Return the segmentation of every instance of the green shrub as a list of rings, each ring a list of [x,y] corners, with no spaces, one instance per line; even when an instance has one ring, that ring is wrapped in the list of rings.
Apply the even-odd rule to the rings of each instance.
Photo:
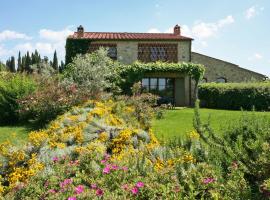
[[[18,108],[19,106],[17,102],[17,99],[21,98],[27,95],[32,93],[35,89],[36,88],[36,84],[34,80],[29,76],[22,74],[14,74],[2,72],[0,75],[0,123],[3,124],[7,124],[14,123],[18,122],[19,117],[18,116]]]
[[[64,72],[64,81],[68,84],[75,84],[78,89],[86,91],[90,94],[94,96],[98,94],[103,91],[111,91],[115,90],[115,82],[111,81],[117,76],[115,67],[118,63],[110,59],[107,55],[107,49],[102,48],[91,54],[79,55],[74,58],[72,62],[67,67]]]
[[[57,77],[47,78],[40,77],[38,86],[36,91],[28,95],[18,99],[19,107],[19,115],[21,121],[30,121],[36,125],[40,126],[44,126],[49,122],[54,119],[59,115],[67,111],[73,106],[77,105],[87,100],[89,97],[87,93],[83,93],[83,91],[78,90],[75,85],[71,85],[67,86],[62,84],[59,81]]]
[[[270,110],[270,82],[260,82],[256,83],[207,83],[199,85],[199,98],[201,102],[202,107],[212,108],[227,109],[238,110],[242,108],[247,110],[251,110],[254,106],[256,110]]]
[[[245,181],[248,181],[254,195],[254,199],[264,199],[260,191],[260,187],[264,182],[266,180],[270,178],[270,119],[266,117],[258,117],[255,113],[249,114],[244,112],[240,119],[232,122],[223,127],[221,133],[217,133],[213,131],[209,123],[203,124],[200,119],[198,110],[196,107],[194,121],[195,127],[205,145],[208,150],[208,154],[200,154],[203,160],[207,160],[215,166],[220,166],[223,171],[226,172],[229,166],[239,167],[244,174]]]

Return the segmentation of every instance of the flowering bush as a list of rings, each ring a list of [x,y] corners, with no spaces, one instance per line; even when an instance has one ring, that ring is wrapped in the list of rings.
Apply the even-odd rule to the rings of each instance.
[[[254,189],[246,177],[246,169],[237,161],[227,162],[231,164],[223,166],[214,159],[213,154],[219,152],[204,143],[205,138],[200,129],[191,131],[186,141],[178,142],[174,140],[167,144],[161,145],[157,140],[149,127],[146,127],[142,121],[138,120],[134,105],[129,102],[107,100],[109,101],[89,101],[82,106],[76,107],[53,121],[47,129],[29,133],[29,144],[23,148],[16,148],[8,143],[0,145],[1,163],[0,191],[6,199],[66,199],[70,200],[89,199],[253,199]],[[260,186],[260,197],[267,197],[269,193],[269,178],[264,174],[264,179]]]
[[[38,89],[34,92],[17,100],[19,107],[18,113],[21,121],[24,121],[28,120],[38,125],[42,126],[54,119],[60,114],[62,114],[74,106],[79,104],[85,101],[88,97],[88,95],[78,90],[75,85],[71,85],[68,87],[64,85],[59,81],[57,77],[46,78],[37,76],[36,77],[38,83]]]

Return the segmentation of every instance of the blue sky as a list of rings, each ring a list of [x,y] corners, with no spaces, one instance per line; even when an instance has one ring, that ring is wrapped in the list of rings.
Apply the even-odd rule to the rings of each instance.
[[[208,0],[192,0],[188,1],[180,0],[81,0],[26,0],[24,1],[12,0],[1,1],[0,24],[0,60],[4,61],[11,55],[17,55],[19,50],[23,52],[38,49],[42,55],[51,57],[55,48],[60,56],[63,60],[65,52],[64,49],[66,36],[76,30],[76,27],[81,24],[84,26],[86,31],[149,32],[170,32],[175,24],[180,24],[183,35],[190,36],[195,39],[192,47],[194,51],[232,62],[241,66],[270,76],[270,42],[269,38],[270,26],[270,0],[228,0],[224,1]]]

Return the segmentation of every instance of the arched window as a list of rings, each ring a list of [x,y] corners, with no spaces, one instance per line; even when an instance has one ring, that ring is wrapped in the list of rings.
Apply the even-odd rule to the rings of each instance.
[[[219,83],[226,83],[227,81],[227,79],[223,77],[218,77],[220,78],[217,78],[216,82]]]
[[[201,81],[201,83],[207,83],[207,78],[204,77]]]

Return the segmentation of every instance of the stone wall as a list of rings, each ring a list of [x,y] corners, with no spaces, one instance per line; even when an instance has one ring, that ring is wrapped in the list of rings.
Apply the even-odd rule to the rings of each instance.
[[[91,42],[95,44],[100,43],[104,43],[108,44],[109,43],[117,44],[117,59],[122,63],[126,64],[130,64],[134,62],[138,59],[138,43],[173,43],[177,43],[178,45],[178,50],[177,54],[179,63],[180,62],[184,61],[189,63],[191,56],[190,52],[191,48],[191,41],[178,41],[174,42],[170,41],[109,41],[105,40],[107,41],[101,41]]]
[[[190,62],[191,60],[191,41],[180,41],[178,44],[178,61],[181,62]]]
[[[221,60],[204,55],[198,53],[192,52],[191,55],[191,62],[196,63],[203,64],[206,69],[204,78],[205,77],[208,83],[209,82],[215,82],[219,78],[224,78],[229,82],[243,82],[247,81],[256,80],[260,81],[264,80],[265,76],[261,74],[242,68],[237,65]]]

